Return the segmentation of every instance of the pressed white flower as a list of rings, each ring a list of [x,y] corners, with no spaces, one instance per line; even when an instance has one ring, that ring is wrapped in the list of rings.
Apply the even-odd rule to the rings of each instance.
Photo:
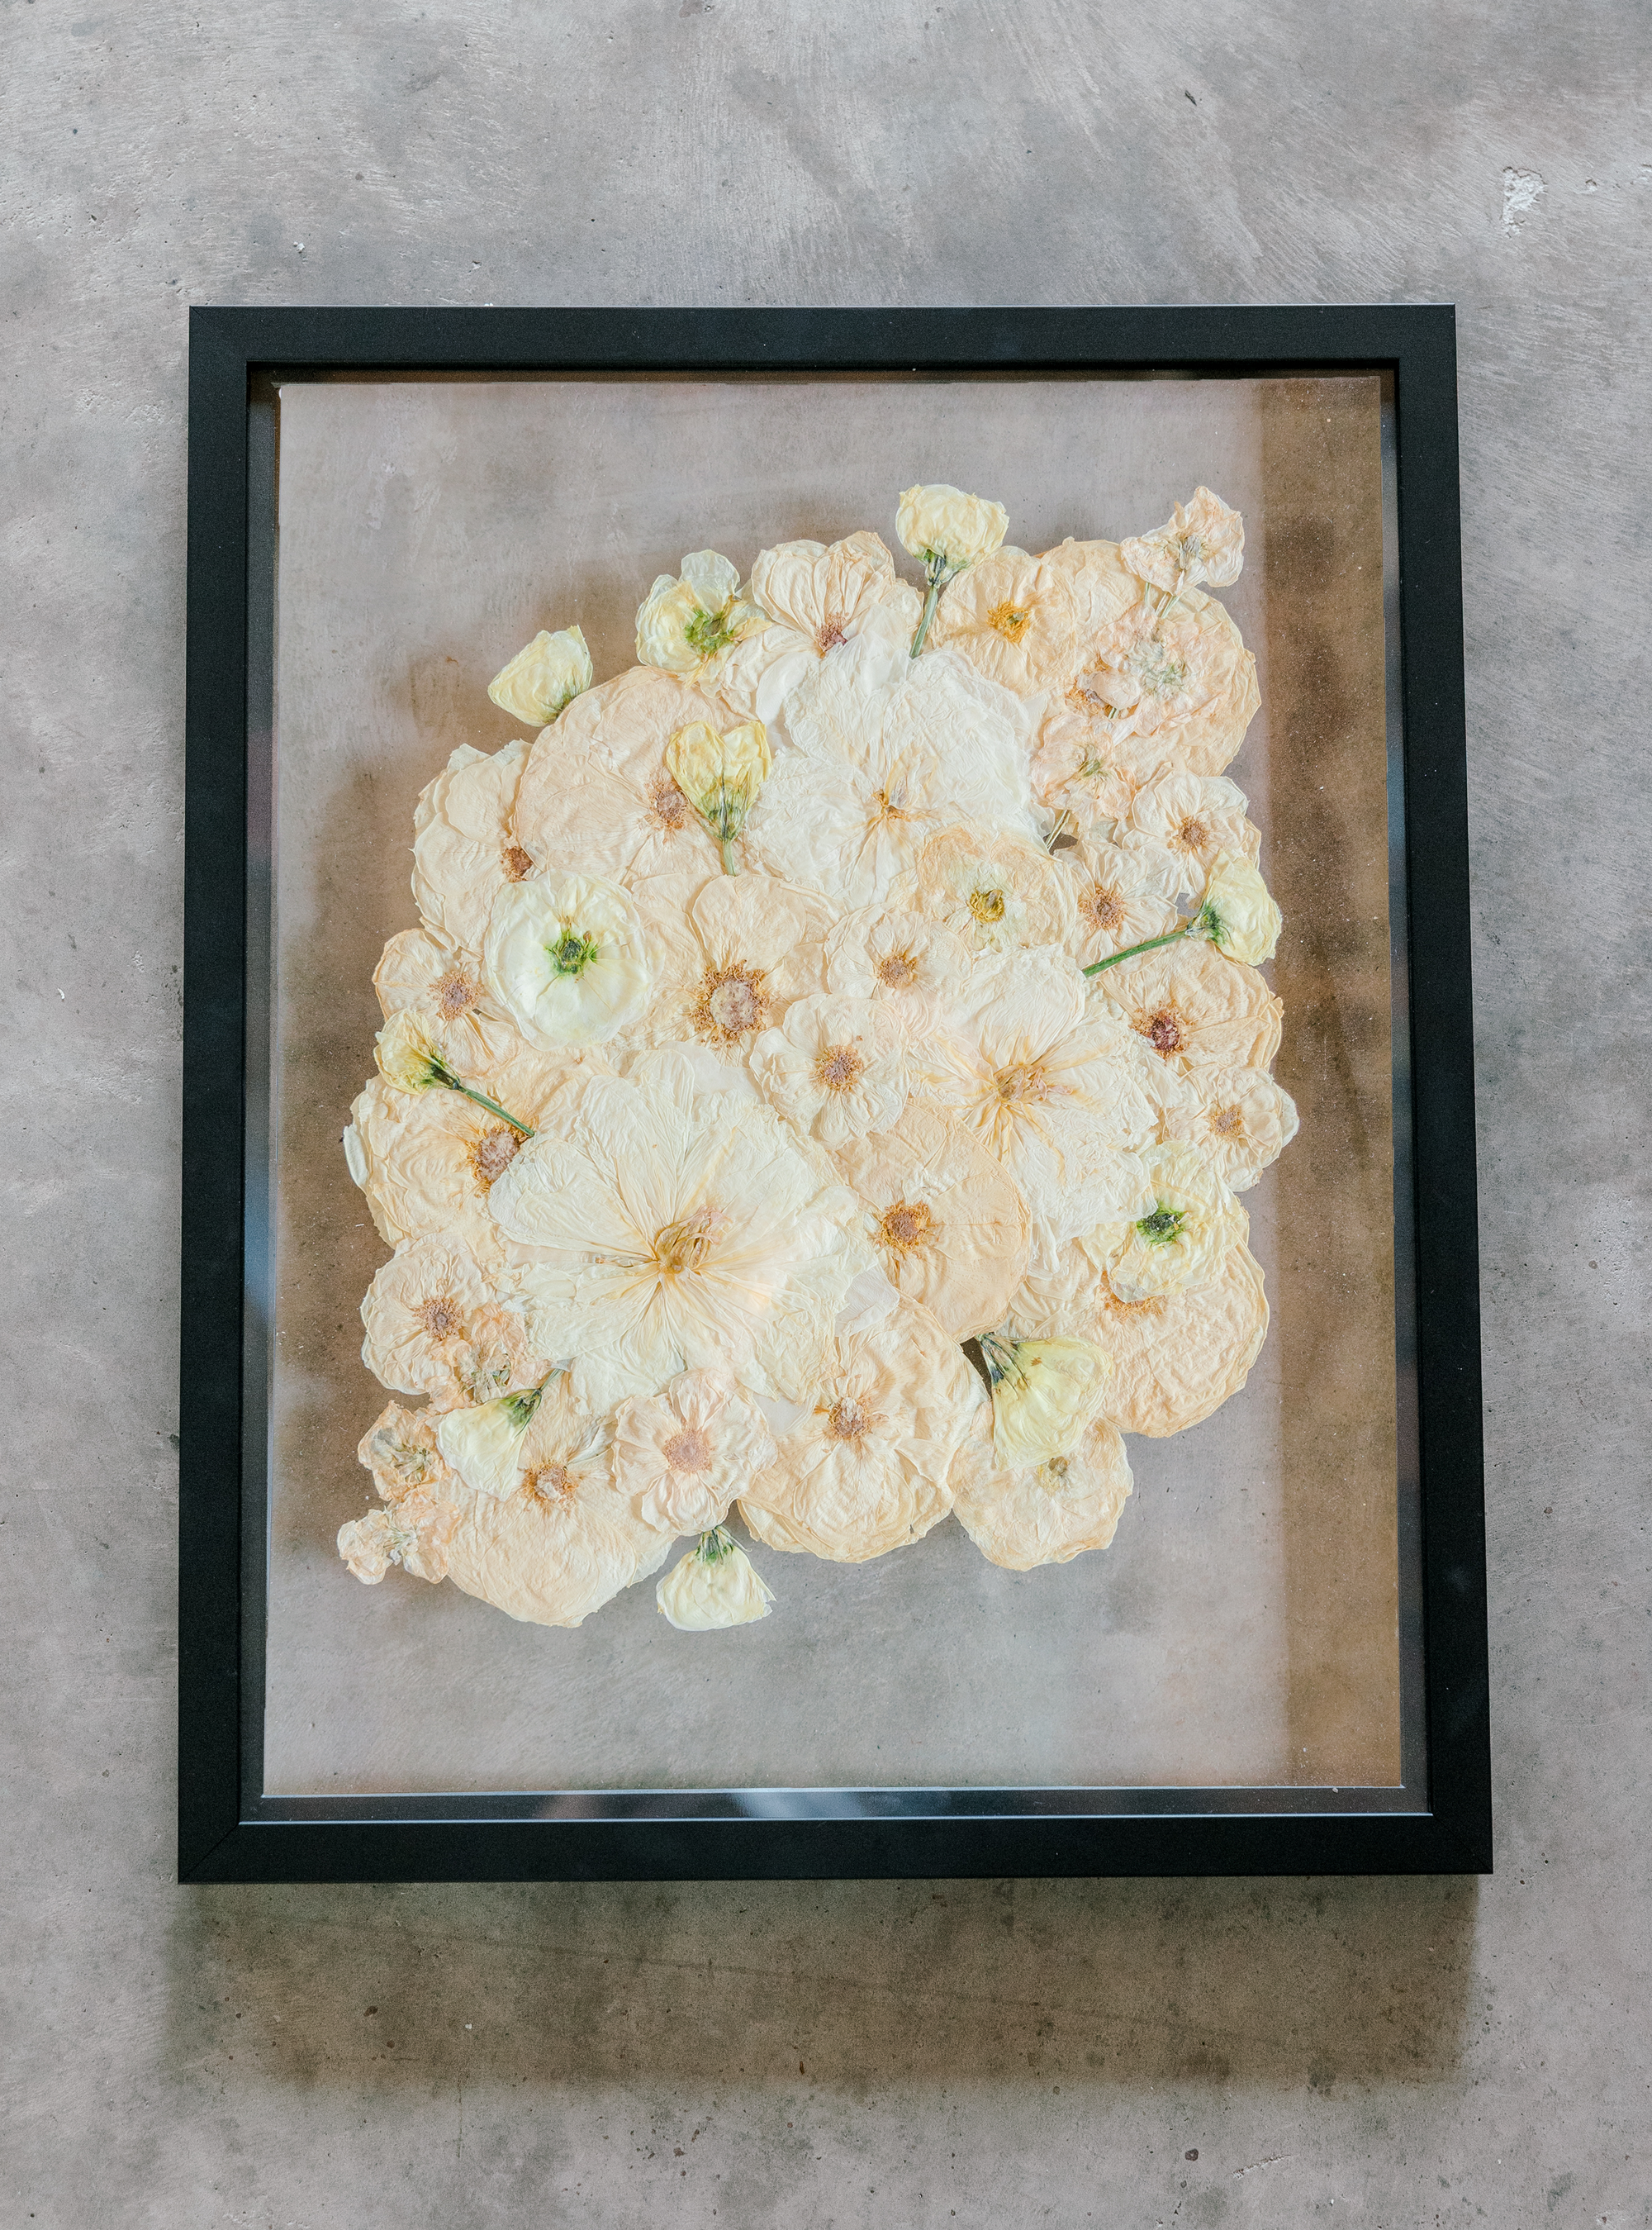
[[[1077,919],[1072,885],[1065,871],[1040,844],[1026,837],[966,824],[939,832],[924,841],[910,871],[893,886],[892,901],[938,923],[975,953],[1006,953],[1023,947],[1066,944],[1073,940]]]
[[[923,1057],[922,1088],[941,1109],[980,1139],[1019,1184],[1033,1222],[1035,1243],[1041,1250],[1109,1219],[1135,1214],[1147,1196],[1138,1150],[1160,1135],[1166,1103],[1165,1080],[1154,1076],[1153,1058],[1102,1001],[1091,996],[1077,964],[1065,953],[1042,949],[1012,955],[977,989]]]
[[[1124,961],[1094,978],[1093,1001],[1108,1006],[1167,1067],[1192,1077],[1205,1070],[1246,1067],[1269,1070],[1280,1044],[1282,1008],[1257,970],[1229,957],[1202,938],[1192,937]]]
[[[1077,667],[1081,647],[1077,609],[1064,567],[1006,546],[968,568],[941,597],[929,639],[934,648],[953,648],[994,681],[1022,696],[1061,686]]]
[[[954,1466],[955,1513],[989,1562],[1023,1572],[1109,1545],[1133,1482],[1120,1429],[1101,1413],[1087,1424],[1072,1449],[1026,1465],[1004,1466],[982,1420],[960,1452]]]
[[[862,532],[830,546],[807,540],[785,543],[760,553],[752,568],[750,596],[769,622],[730,648],[717,662],[717,693],[731,706],[770,724],[782,712],[792,693],[819,662],[866,630],[905,651],[920,616],[920,598],[896,576],[890,554],[877,534]]]
[[[437,1440],[441,1453],[465,1486],[475,1492],[503,1498],[515,1492],[518,1481],[521,1452],[526,1431],[540,1403],[543,1389],[534,1388],[444,1412],[437,1421]]]
[[[420,1531],[397,1511],[379,1507],[339,1527],[336,1548],[354,1577],[368,1585],[379,1584],[392,1564],[416,1563]]]
[[[1237,580],[1243,565],[1244,532],[1241,515],[1201,485],[1186,504],[1177,504],[1167,525],[1146,536],[1128,538],[1120,545],[1121,561],[1151,585],[1176,593],[1186,587],[1226,587]]]
[[[1069,948],[1083,966],[1175,929],[1181,918],[1175,901],[1180,883],[1180,862],[1165,848],[1129,831],[1122,843],[1093,836],[1061,849],[1056,859],[1073,893],[1076,921]]]
[[[1182,887],[1198,898],[1219,854],[1225,853],[1253,863],[1259,852],[1260,833],[1247,817],[1247,799],[1237,785],[1223,777],[1200,777],[1174,770],[1165,771],[1136,792],[1130,809],[1130,826],[1138,833],[1174,854],[1180,863]]]
[[[1280,912],[1259,872],[1249,860],[1226,850],[1218,852],[1207,876],[1201,905],[1202,932],[1231,959],[1255,965],[1273,957],[1282,925]]]
[[[614,1483],[640,1518],[672,1536],[704,1532],[721,1524],[735,1498],[774,1456],[774,1442],[763,1415],[724,1369],[704,1369],[680,1374],[656,1396],[634,1398],[621,1404],[614,1417]]]
[[[478,1079],[525,1049],[516,1022],[486,984],[479,957],[436,932],[421,929],[402,931],[387,941],[373,979],[382,1009],[388,1018],[408,1009],[426,1026],[445,1066],[466,1079]]]
[[[696,673],[762,622],[763,615],[740,596],[739,572],[725,557],[707,549],[686,555],[679,576],[659,575],[637,615],[636,649],[639,661],[681,674]]]
[[[741,1514],[755,1537],[773,1548],[809,1552],[837,1561],[862,1562],[914,1542],[945,1516],[951,1504],[948,1476],[955,1453],[983,1395],[979,1381],[958,1347],[922,1306],[904,1300],[874,1324],[839,1335],[803,1395],[807,1413],[779,1441],[775,1460],[741,1497]]]
[[[657,1570],[669,1550],[669,1537],[636,1518],[612,1480],[611,1434],[605,1420],[582,1407],[565,1375],[550,1380],[519,1428],[508,1415],[503,1426],[494,1421],[511,1404],[485,1404],[486,1409],[451,1413],[439,1429],[470,1469],[461,1473],[471,1491],[457,1495],[455,1520],[447,1543],[447,1576],[466,1592],[482,1598],[521,1621],[572,1627],[626,1587]]]
[[[388,1387],[405,1392],[445,1391],[451,1373],[443,1350],[463,1337],[472,1315],[497,1298],[466,1247],[448,1236],[409,1240],[376,1273],[361,1308],[366,1335],[362,1352],[366,1367]]]
[[[545,1048],[601,1043],[638,1017],[646,1005],[652,976],[646,939],[635,907],[625,891],[601,878],[565,870],[547,872],[498,896],[491,917],[483,951],[486,982],[530,1043]]]
[[[535,1253],[517,1275],[536,1349],[554,1361],[573,1360],[576,1383],[597,1408],[632,1394],[650,1395],[685,1369],[726,1368],[752,1391],[787,1399],[871,1252],[856,1230],[854,1196],[832,1178],[824,1158],[762,1103],[697,1091],[690,1063],[669,1053],[639,1061],[631,1079],[596,1078],[556,1099],[541,1130],[493,1187],[490,1206],[502,1230]]]
[[[1248,1190],[1295,1135],[1300,1123],[1294,1100],[1262,1069],[1243,1067],[1199,1071],[1192,1080],[1198,1097],[1196,1110],[1186,1122],[1185,1135],[1200,1147],[1234,1192]]]
[[[709,722],[696,722],[673,733],[666,744],[664,758],[665,770],[718,846],[724,870],[736,872],[733,847],[773,765],[764,724],[751,719],[721,732]]]
[[[1102,1411],[1111,1366],[1100,1348],[1081,1337],[1013,1340],[990,1333],[980,1342],[991,1379],[993,1452],[1000,1466],[1017,1470],[1071,1454],[1091,1421]]]
[[[488,696],[502,709],[530,726],[540,728],[554,721],[567,704],[594,684],[594,668],[582,630],[575,625],[554,634],[543,630],[503,668],[489,685]]]
[[[656,968],[655,990],[646,1015],[631,1034],[654,1046],[690,1041],[733,1060],[742,1059],[762,1033],[781,1022],[793,1001],[822,988],[822,943],[832,923],[832,909],[820,897],[757,874],[717,874],[710,877],[665,875],[638,882],[633,893]]]
[[[685,1631],[706,1631],[749,1623],[768,1616],[775,1598],[744,1552],[720,1526],[713,1531],[656,1586],[656,1606],[675,1628]]]
[[[1147,1149],[1143,1156],[1154,1202],[1143,1215],[1105,1226],[1081,1241],[1121,1301],[1141,1301],[1212,1280],[1230,1249],[1244,1237],[1244,1213],[1212,1161],[1192,1144],[1167,1140]]]
[[[903,1074],[902,1032],[884,1005],[827,992],[800,999],[790,1007],[781,1027],[763,1033],[752,1046],[750,1067],[762,1091],[781,1112],[830,1149],[889,1127],[898,1119],[907,1097]]]
[[[904,1298],[925,1304],[950,1337],[961,1342],[1000,1323],[1025,1266],[1028,1243],[1026,1208],[1013,1176],[976,1138],[927,1105],[914,1101],[891,1129],[839,1149],[834,1158],[861,1201],[864,1229],[890,1282]]]
[[[1135,604],[1090,638],[1089,658],[1045,724],[1052,739],[1077,719],[1088,723],[1093,735],[1106,734],[1096,748],[1140,783],[1163,762],[1205,776],[1218,775],[1237,753],[1260,703],[1253,657],[1221,603],[1190,590],[1167,609],[1147,601]]]
[[[901,493],[897,512],[897,536],[905,550],[926,564],[938,558],[950,569],[962,569],[988,557],[1001,545],[1007,530],[1007,514],[1003,506],[942,483],[912,487]]]
[[[424,922],[458,947],[479,951],[494,898],[501,889],[534,872],[535,859],[519,841],[514,824],[514,803],[530,746],[525,738],[514,741],[490,757],[466,745],[453,751],[446,770],[421,792],[415,816],[413,893]]]
[[[382,1412],[358,1444],[357,1459],[370,1473],[383,1501],[396,1504],[411,1495],[435,1493],[452,1483],[452,1474],[436,1444],[436,1415],[431,1411],[410,1411],[393,1402]]]

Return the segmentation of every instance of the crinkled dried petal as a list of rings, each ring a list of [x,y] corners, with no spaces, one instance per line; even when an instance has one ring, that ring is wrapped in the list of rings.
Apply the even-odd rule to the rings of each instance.
[[[753,1622],[768,1614],[775,1598],[739,1545],[724,1535],[710,1555],[703,1546],[685,1557],[656,1588],[657,1607],[673,1627],[685,1632],[715,1630]]]
[[[1296,1134],[1300,1120],[1293,1100],[1263,1069],[1201,1069],[1192,1073],[1196,1102],[1181,1125],[1182,1133],[1201,1148],[1235,1192],[1247,1191]]]
[[[1152,1192],[1152,1205],[1142,1216],[1102,1228],[1081,1241],[1121,1301],[1130,1303],[1207,1283],[1217,1275],[1231,1247],[1244,1235],[1245,1215],[1210,1157],[1198,1146],[1179,1139],[1151,1145],[1141,1156]]]
[[[437,934],[421,928],[401,932],[388,939],[374,976],[374,985],[386,1018],[407,1010],[423,1024],[446,1064],[465,1081],[478,1085],[489,1072],[527,1049],[515,1022],[485,983],[479,956]]]
[[[1259,872],[1250,861],[1225,850],[1217,853],[1206,880],[1201,905],[1207,934],[1229,958],[1255,965],[1273,957],[1282,926],[1281,913]]]
[[[1201,894],[1218,856],[1225,852],[1254,863],[1259,853],[1260,833],[1247,817],[1247,798],[1236,784],[1222,777],[1206,777],[1173,769],[1165,770],[1135,793],[1131,804],[1130,827],[1176,855],[1181,866],[1182,887],[1197,897]]]
[[[642,780],[582,757],[570,763],[555,785],[539,785],[532,822],[532,847],[549,872],[570,869],[599,876],[628,889],[652,873],[687,871],[704,875],[722,871],[717,847],[661,760]]]
[[[1145,603],[1132,606],[1090,638],[1088,653],[1061,700],[1067,712],[1101,723],[1111,744],[1096,745],[1138,778],[1160,760],[1207,777],[1218,775],[1237,752],[1260,703],[1254,657],[1221,604],[1191,590],[1167,610]]]
[[[458,1240],[445,1236],[409,1240],[376,1273],[361,1308],[366,1334],[362,1352],[364,1363],[388,1387],[405,1392],[443,1391],[448,1382],[448,1367],[442,1351],[449,1342],[462,1337],[472,1314],[497,1298],[469,1250]]]
[[[654,1397],[634,1398],[620,1406],[614,1425],[614,1484],[639,1519],[672,1536],[706,1532],[721,1523],[735,1498],[774,1457],[774,1443],[762,1414],[725,1369],[704,1369],[681,1374]]]
[[[988,1560],[1006,1569],[1024,1571],[1109,1546],[1133,1482],[1121,1432],[1105,1415],[1096,1416],[1071,1451],[1018,1469],[1001,1466],[983,1419],[961,1450],[954,1466],[955,1513]]]
[[[1078,615],[1067,567],[1007,546],[971,567],[953,581],[940,600],[928,641],[935,648],[952,648],[998,685],[1025,696],[1061,686],[1076,669],[1082,653]]]
[[[374,1422],[357,1446],[358,1460],[370,1471],[382,1500],[395,1505],[414,1493],[439,1492],[451,1484],[453,1477],[436,1443],[434,1413],[410,1411],[392,1402]]]
[[[565,706],[592,686],[595,671],[582,630],[575,626],[553,633],[542,630],[507,663],[488,686],[488,696],[503,709],[528,725],[539,728],[555,720]]]
[[[1167,1064],[1191,1075],[1201,1070],[1248,1067],[1269,1070],[1280,1043],[1282,1007],[1257,970],[1226,957],[1202,938],[1192,938],[1124,962],[1093,979],[1101,1000]]]
[[[1269,1318],[1261,1267],[1244,1245],[1232,1248],[1216,1279],[1200,1287],[1128,1305],[1105,1295],[1094,1319],[1091,1336],[1114,1362],[1107,1402],[1108,1411],[1125,1431],[1162,1437],[1201,1422],[1243,1386],[1265,1339]]]
[[[1241,515],[1201,485],[1186,504],[1177,504],[1167,525],[1146,536],[1127,538],[1120,546],[1121,560],[1144,580],[1160,589],[1175,591],[1187,585],[1229,586],[1237,578],[1243,565],[1244,532]]]
[[[654,877],[637,883],[633,893],[656,966],[654,989],[646,1014],[629,1033],[635,1041],[655,1046],[691,1041],[735,1060],[743,1059],[760,1034],[782,1022],[793,1002],[822,989],[823,941],[832,923],[832,909],[820,896],[760,874],[699,876],[695,874]]]
[[[1112,1366],[1096,1344],[1077,1336],[1009,1342],[993,1335],[981,1342],[992,1376],[993,1446],[997,1462],[1012,1470],[1042,1464],[1070,1453],[1090,1421],[1102,1409]]]
[[[489,757],[464,745],[453,751],[447,768],[421,795],[415,819],[413,893],[427,925],[457,946],[479,951],[497,893],[531,871],[533,862],[518,841],[513,822],[514,802],[530,747],[525,738],[514,741]]]
[[[1072,887],[1076,925],[1068,947],[1083,966],[1173,930],[1181,918],[1176,901],[1180,882],[1180,862],[1165,848],[1130,831],[1119,843],[1099,837],[1083,839],[1056,854],[1057,863]]]

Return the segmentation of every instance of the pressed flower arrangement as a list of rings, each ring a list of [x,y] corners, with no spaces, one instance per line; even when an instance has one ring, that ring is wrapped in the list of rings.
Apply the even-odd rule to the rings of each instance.
[[[366,1364],[396,1395],[360,1445],[382,1504],[338,1535],[357,1576],[447,1578],[520,1619],[571,1627],[693,1544],[657,1587],[659,1609],[684,1631],[762,1619],[776,1598],[730,1526],[764,1548],[857,1563],[908,1547],[953,1514],[993,1563],[1022,1570],[1108,1545],[1131,1486],[1124,1434],[1167,1435],[1200,1421],[1243,1384],[1266,1335],[1267,1307],[1240,1196],[1291,1139],[1296,1112],[1272,1078],[1282,1010],[1260,971],[1280,933],[1244,793],[1225,776],[1258,705],[1253,661],[1212,590],[1238,577],[1241,520],[1203,487],[1154,535],[1027,553],[1006,545],[1003,508],[947,487],[903,493],[897,535],[924,575],[907,583],[875,533],[764,550],[747,579],[713,551],[657,579],[637,616],[638,666],[598,686],[578,628],[540,635],[496,677],[489,694],[535,733],[490,756],[463,747],[418,801],[413,884],[422,925],[390,939],[374,980],[387,1020],[344,1143],[390,1256],[363,1300]]]

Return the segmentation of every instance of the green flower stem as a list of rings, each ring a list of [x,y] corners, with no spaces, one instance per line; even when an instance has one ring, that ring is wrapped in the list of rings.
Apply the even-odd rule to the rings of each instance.
[[[915,661],[921,653],[942,588],[961,567],[948,567],[943,557],[931,556],[928,566],[928,590],[920,621],[910,648],[910,657]]]
[[[733,851],[734,837],[725,835],[718,837],[723,872],[730,875],[737,875],[740,870],[735,860]]]
[[[1203,917],[1196,915],[1175,931],[1140,943],[1084,967],[1082,973],[1090,977],[1140,954],[1183,939],[1198,930]]]
[[[536,1135],[533,1128],[511,1114],[495,1101],[466,1084],[442,1066],[432,1064],[435,1080],[443,1087],[456,1091],[499,1118],[524,1138],[530,1138]]]

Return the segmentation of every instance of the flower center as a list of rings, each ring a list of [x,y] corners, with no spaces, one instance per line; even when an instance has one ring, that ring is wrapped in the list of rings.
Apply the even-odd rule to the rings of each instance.
[[[1059,1492],[1067,1486],[1071,1461],[1066,1455],[1058,1455],[1050,1459],[1038,1468],[1037,1477],[1048,1492]]]
[[[1150,1246],[1160,1246],[1173,1242],[1180,1234],[1186,1212],[1161,1205],[1147,1216],[1138,1221],[1135,1229]]]
[[[691,810],[688,800],[676,783],[662,769],[655,777],[650,789],[649,805],[651,815],[658,823],[669,832],[677,833],[688,824]]]
[[[1173,1006],[1168,1006],[1148,1015],[1145,1025],[1139,1025],[1140,1034],[1145,1035],[1156,1052],[1167,1059],[1183,1050],[1187,1041],[1184,1019]]]
[[[989,610],[988,625],[1011,642],[1019,644],[1030,625],[1032,612],[1031,608],[1019,607],[1006,600]]]
[[[714,613],[697,607],[684,629],[685,640],[702,659],[709,659],[736,640],[738,631],[731,619],[734,600],[730,598]]]
[[[877,1231],[884,1245],[901,1256],[929,1244],[937,1229],[930,1208],[925,1203],[909,1203],[901,1199],[891,1204],[878,1220]]]
[[[1172,833],[1172,841],[1180,848],[1190,853],[1199,853],[1207,848],[1212,841],[1212,833],[1205,822],[1196,815],[1189,815],[1183,819]]]
[[[881,1417],[867,1411],[855,1396],[839,1396],[826,1414],[825,1429],[829,1438],[858,1450],[868,1431],[883,1421]]]
[[[516,1132],[504,1126],[497,1126],[484,1131],[467,1150],[467,1159],[479,1183],[485,1193],[507,1168],[518,1150],[521,1140]]]
[[[529,1497],[548,1506],[572,1500],[576,1490],[577,1481],[570,1468],[560,1462],[552,1462],[523,1476],[523,1488]]]
[[[1162,644],[1151,640],[1139,646],[1128,656],[1126,663],[1150,693],[1162,697],[1174,694],[1186,682],[1186,667],[1173,658]]]
[[[672,1278],[698,1269],[711,1247],[719,1218],[717,1209],[704,1205],[685,1218],[663,1227],[655,1234],[652,1243],[654,1266],[658,1275]]]
[[[1049,1097],[1051,1087],[1045,1072],[1039,1063],[1013,1066],[997,1072],[993,1080],[997,1099],[1005,1105],[1036,1103]]]
[[[570,925],[556,944],[545,947],[555,976],[577,978],[598,957],[599,944]]]
[[[664,1444],[662,1453],[668,1466],[674,1470],[697,1473],[709,1468],[712,1460],[712,1451],[709,1436],[702,1428],[684,1428]]]
[[[865,1072],[867,1065],[852,1041],[844,1045],[826,1047],[815,1057],[814,1074],[817,1084],[829,1093],[843,1093],[851,1091]]]
[[[1244,1128],[1243,1111],[1237,1105],[1226,1107],[1211,1110],[1208,1118],[1209,1127],[1218,1138],[1237,1138],[1243,1135]]]
[[[910,951],[885,955],[877,964],[875,973],[877,982],[884,989],[897,991],[909,989],[917,983],[920,974],[918,964]]]
[[[444,973],[436,982],[434,990],[437,1009],[444,1020],[454,1020],[479,1002],[482,996],[480,983],[456,965]]]
[[[983,887],[972,890],[967,896],[968,910],[977,922],[985,925],[1000,922],[1006,912],[1005,893],[1000,887]]]
[[[766,970],[740,964],[728,969],[707,969],[694,1010],[694,1020],[700,1034],[714,1043],[726,1045],[765,1025],[769,1004]]]
[[[531,855],[517,843],[503,847],[501,856],[503,868],[508,880],[515,883],[525,879],[532,873],[534,863]]]
[[[1110,933],[1122,926],[1124,918],[1124,907],[1117,889],[1097,882],[1079,900],[1079,912],[1094,933]]]
[[[844,628],[836,618],[828,618],[819,631],[815,639],[815,647],[818,654],[823,657],[833,648],[847,640]]]
[[[425,1331],[434,1341],[445,1341],[459,1335],[463,1329],[464,1313],[460,1303],[450,1296],[441,1295],[428,1299],[418,1313]]]

